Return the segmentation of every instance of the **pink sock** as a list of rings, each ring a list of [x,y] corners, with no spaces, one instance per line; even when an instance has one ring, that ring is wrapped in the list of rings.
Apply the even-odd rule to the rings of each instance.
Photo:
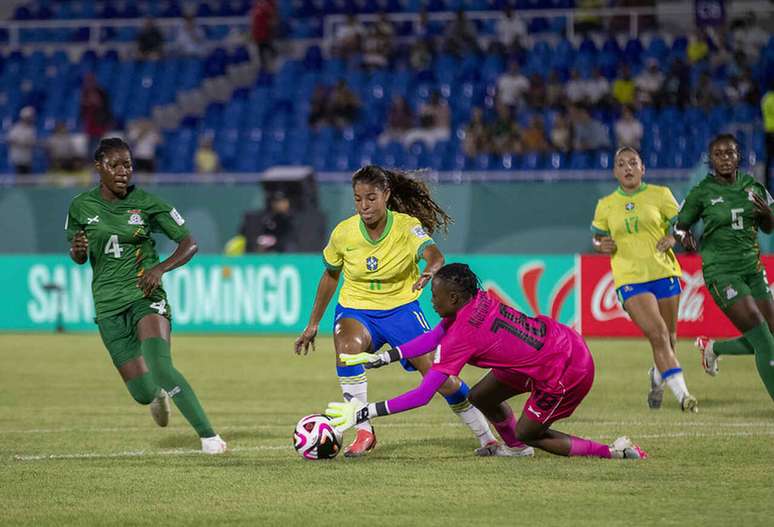
[[[581,456],[590,457],[611,458],[610,448],[606,445],[590,440],[572,436],[570,440],[571,444],[569,456]]]
[[[509,415],[505,420],[498,422],[493,422],[493,424],[498,433],[508,447],[515,448],[525,448],[527,445],[518,439],[515,434],[516,419],[513,413],[509,411]]]

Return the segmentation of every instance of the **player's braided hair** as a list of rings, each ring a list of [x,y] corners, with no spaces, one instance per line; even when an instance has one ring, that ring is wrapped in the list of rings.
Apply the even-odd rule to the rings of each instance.
[[[431,235],[440,228],[446,233],[453,220],[432,198],[430,190],[425,182],[416,177],[417,173],[384,168],[374,165],[368,165],[357,170],[352,177],[353,188],[357,183],[365,183],[374,185],[382,189],[390,191],[390,196],[387,206],[390,210],[407,214],[419,220],[426,231]]]
[[[131,151],[129,145],[121,139],[117,137],[101,139],[100,142],[94,154],[94,160],[97,162],[101,162],[104,157],[109,151],[120,150],[124,150]]]
[[[435,277],[443,280],[467,298],[474,297],[481,288],[480,280],[467,264],[461,263],[453,263],[442,266],[436,273]]]

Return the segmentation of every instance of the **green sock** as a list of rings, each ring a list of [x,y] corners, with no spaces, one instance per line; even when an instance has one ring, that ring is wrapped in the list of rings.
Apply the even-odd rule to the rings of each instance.
[[[747,339],[752,343],[755,349],[755,359],[758,372],[771,398],[774,399],[774,339],[766,322],[764,322],[744,334]]]
[[[126,381],[126,385],[128,390],[132,396],[139,404],[146,405],[151,403],[159,392],[159,387],[153,379],[151,373],[147,372],[139,377]]]
[[[712,349],[716,356],[725,355],[752,355],[755,351],[750,341],[744,336],[734,339],[714,342]]]
[[[145,339],[141,344],[142,353],[149,368],[157,384],[164,388],[182,414],[196,431],[200,437],[213,437],[215,434],[206,415],[193,390],[181,373],[176,370],[172,363],[169,343],[160,337]]]

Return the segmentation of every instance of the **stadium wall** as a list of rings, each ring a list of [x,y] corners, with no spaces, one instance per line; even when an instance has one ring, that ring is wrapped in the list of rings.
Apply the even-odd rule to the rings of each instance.
[[[439,246],[446,252],[495,254],[526,253],[564,254],[591,251],[589,228],[597,199],[613,190],[615,186],[611,176],[610,181],[596,182],[565,182],[537,183],[513,182],[439,183],[433,187],[436,198],[456,219],[447,236],[435,235]],[[15,226],[6,230],[0,240],[0,253],[28,254],[33,253],[66,253],[68,246],[62,229],[69,204],[73,197],[87,188],[17,187],[0,189],[0,223]],[[183,185],[161,185],[145,187],[174,204],[184,215],[203,253],[222,253],[225,242],[237,232],[244,210],[263,208],[264,194],[260,185],[187,184]],[[351,187],[345,183],[324,183],[319,185],[320,205],[327,218],[328,232],[340,220],[354,213]],[[687,186],[686,182],[669,183],[677,198],[681,199]],[[161,251],[171,251],[172,245],[165,240],[159,240]]]
[[[216,255],[203,255],[163,277],[176,331],[195,333],[296,334],[302,332],[308,318],[323,265],[318,255],[290,255],[227,257]],[[465,261],[478,273],[485,289],[529,315],[543,314],[575,327],[588,336],[640,336],[639,332],[618,303],[607,257],[598,255],[472,255],[450,254],[447,261]],[[96,331],[90,288],[91,272],[90,266],[77,266],[64,255],[3,255],[0,260],[6,285],[4,302],[0,304],[0,331]],[[714,304],[703,283],[700,258],[695,255],[681,255],[683,293],[681,297],[678,332],[683,337],[705,334],[716,337],[736,335],[735,330]],[[430,305],[430,295],[426,292],[420,299],[429,323],[439,322]],[[321,333],[331,334],[333,306],[329,306],[321,325]],[[764,255],[764,263],[769,273],[774,273],[774,257]]]

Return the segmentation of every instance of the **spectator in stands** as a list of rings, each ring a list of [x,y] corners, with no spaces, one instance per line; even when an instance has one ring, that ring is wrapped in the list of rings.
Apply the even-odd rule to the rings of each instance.
[[[544,77],[537,73],[533,73],[529,79],[529,88],[526,99],[527,100],[527,104],[533,108],[542,109],[546,107],[546,86]]]
[[[150,119],[142,118],[135,121],[129,125],[128,130],[127,139],[132,149],[132,158],[134,170],[139,173],[153,173],[155,170],[155,163],[156,149],[162,142],[162,137],[157,127]]]
[[[251,33],[252,39],[258,50],[261,63],[261,69],[266,70],[272,69],[273,61],[277,54],[277,51],[274,45],[274,41],[278,20],[275,0],[256,0],[250,13],[251,21]]]
[[[583,82],[577,69],[572,69],[570,73],[570,77],[565,86],[565,94],[567,99],[570,103],[575,105],[583,103],[586,95]]]
[[[497,104],[495,108],[496,115],[490,129],[490,135],[491,145],[490,152],[498,155],[515,154],[520,154],[523,150],[520,130],[513,117],[511,107],[504,104]]]
[[[658,59],[653,58],[649,58],[646,63],[646,67],[635,77],[636,97],[637,101],[642,105],[660,105],[660,93],[665,80],[664,76],[660,70]]]
[[[748,12],[744,17],[733,21],[731,25],[733,48],[751,57],[756,57],[769,40],[770,36],[770,32],[765,30],[757,23],[756,14],[752,12]]]
[[[394,35],[394,29],[386,14],[387,13],[381,12],[376,23],[370,26],[367,31],[367,36],[364,41],[363,48],[363,64],[368,68],[383,68],[387,66],[392,52]]]
[[[356,121],[361,105],[361,103],[357,95],[350,89],[345,80],[339,79],[331,93],[327,114],[331,120],[333,125],[340,129],[346,128],[350,126]]]
[[[508,66],[508,70],[499,77],[497,81],[497,102],[512,108],[518,109],[522,108],[525,102],[525,97],[530,87],[530,82],[525,75],[521,73],[518,61],[511,61]]]
[[[612,94],[616,102],[622,106],[630,105],[634,104],[635,100],[636,87],[634,81],[632,80],[629,65],[625,64],[621,67],[619,76],[613,83],[612,90]]]
[[[690,95],[690,71],[685,62],[678,58],[673,62],[669,72],[664,82],[662,93],[664,98],[664,103],[670,105],[676,105],[683,109],[688,102]]]
[[[565,153],[569,153],[572,149],[572,130],[569,121],[564,113],[559,113],[556,117],[553,124],[550,135],[551,143],[552,147],[556,150]]]
[[[768,90],[764,95],[760,102],[763,119],[763,126],[765,134],[764,178],[764,182],[767,188],[771,193],[772,189],[771,166],[774,161],[774,81],[769,80]]]
[[[565,87],[560,78],[557,70],[553,70],[549,73],[546,85],[546,105],[550,108],[559,108],[564,103],[565,97]]]
[[[584,14],[575,16],[575,31],[583,36],[591,32],[603,30],[602,18],[595,14],[585,14],[592,10],[597,10],[606,7],[606,0],[577,0],[576,5]]]
[[[46,151],[49,163],[49,170],[55,172],[69,172],[76,169],[76,164],[80,165],[82,163],[77,163],[74,154],[76,150],[76,146],[73,137],[68,130],[64,122],[59,121],[55,125],[53,132],[46,141]]]
[[[450,130],[451,120],[449,107],[438,91],[434,91],[430,96],[429,100],[420,106],[418,114],[419,127],[408,132],[405,138],[405,143],[407,146],[419,141],[424,142],[428,148],[432,148],[436,142],[450,139]]]
[[[20,118],[10,129],[6,138],[9,148],[9,158],[17,174],[30,174],[32,170],[33,155],[37,140],[35,123],[36,113],[34,108],[29,105],[21,109]]]
[[[196,24],[195,16],[187,13],[183,18],[182,22],[178,28],[174,47],[176,52],[180,55],[186,57],[200,57],[204,54],[206,38],[203,29]]]
[[[387,127],[378,139],[379,144],[383,146],[393,141],[402,142],[405,138],[406,134],[414,127],[414,118],[413,111],[404,96],[396,95],[393,99],[388,113],[387,122]]]
[[[703,29],[698,29],[690,35],[686,52],[688,60],[690,64],[695,64],[707,58],[709,51],[708,38]]]
[[[516,15],[510,5],[506,6],[500,18],[496,21],[495,30],[499,43],[504,47],[507,53],[513,54],[514,50],[520,50],[522,47],[522,40],[527,36],[527,26],[520,16]]]
[[[543,118],[535,114],[530,120],[529,125],[522,131],[521,138],[524,153],[536,153],[541,154],[546,153],[551,150],[551,146],[547,140],[544,122]]]
[[[376,22],[374,25],[378,36],[386,47],[389,55],[392,49],[395,35],[395,29],[386,12],[380,11]]]
[[[84,75],[81,91],[80,105],[81,119],[84,125],[84,129],[89,140],[89,153],[94,152],[101,137],[113,127],[113,116],[110,105],[109,97],[106,90],[99,84],[94,74],[89,72]]]
[[[458,10],[454,19],[448,26],[445,33],[444,45],[446,52],[459,56],[472,52],[478,52],[479,48],[477,40],[477,33],[475,28],[467,18],[463,10]]]
[[[211,135],[207,134],[202,137],[200,141],[194,157],[194,161],[196,172],[200,174],[208,174],[220,171],[220,162],[219,157],[213,146],[213,139]]]
[[[464,130],[464,136],[462,144],[463,152],[469,157],[475,157],[485,152],[489,145],[489,136],[487,127],[484,118],[482,107],[474,107],[472,111],[470,122],[466,126]]]
[[[331,124],[328,111],[329,100],[330,96],[328,88],[322,84],[318,84],[315,88],[310,100],[309,120],[309,124],[312,128],[316,129],[320,127]]]
[[[573,139],[573,150],[580,152],[591,152],[610,147],[609,135],[605,126],[602,122],[592,118],[588,111],[585,107],[579,107],[575,106],[570,108],[570,117],[573,127],[572,135]]]
[[[354,14],[351,13],[347,15],[345,23],[340,25],[336,31],[334,36],[333,49],[334,54],[346,58],[354,55],[358,53],[362,50],[362,41],[365,34],[365,29]]]
[[[292,217],[290,200],[282,191],[276,191],[269,197],[269,208],[258,211],[249,211],[245,213],[238,236],[244,245],[243,252],[251,253],[284,252],[294,252],[297,247]]]
[[[692,93],[691,101],[693,105],[700,107],[707,111],[711,109],[722,100],[722,94],[716,84],[713,82],[711,77],[706,72],[701,74],[699,79]]]
[[[137,36],[137,42],[138,52],[141,59],[152,60],[158,59],[163,55],[164,39],[163,34],[159,28],[155,23],[152,17],[146,17],[143,25]]]
[[[745,102],[751,90],[751,85],[747,80],[743,81],[739,76],[735,75],[730,77],[723,90],[724,97],[726,102],[731,105],[735,105],[741,102]]]
[[[635,116],[630,106],[623,106],[620,118],[615,122],[614,129],[618,148],[625,147],[632,147],[639,151],[643,134],[643,125]]]
[[[409,63],[413,70],[418,71],[424,71],[429,70],[432,64],[433,56],[433,50],[428,40],[419,39],[412,44],[409,55]]]
[[[600,107],[605,107],[609,106],[610,100],[610,83],[602,74],[601,70],[599,68],[595,68],[592,77],[583,81],[583,86],[587,102],[593,106]]]

